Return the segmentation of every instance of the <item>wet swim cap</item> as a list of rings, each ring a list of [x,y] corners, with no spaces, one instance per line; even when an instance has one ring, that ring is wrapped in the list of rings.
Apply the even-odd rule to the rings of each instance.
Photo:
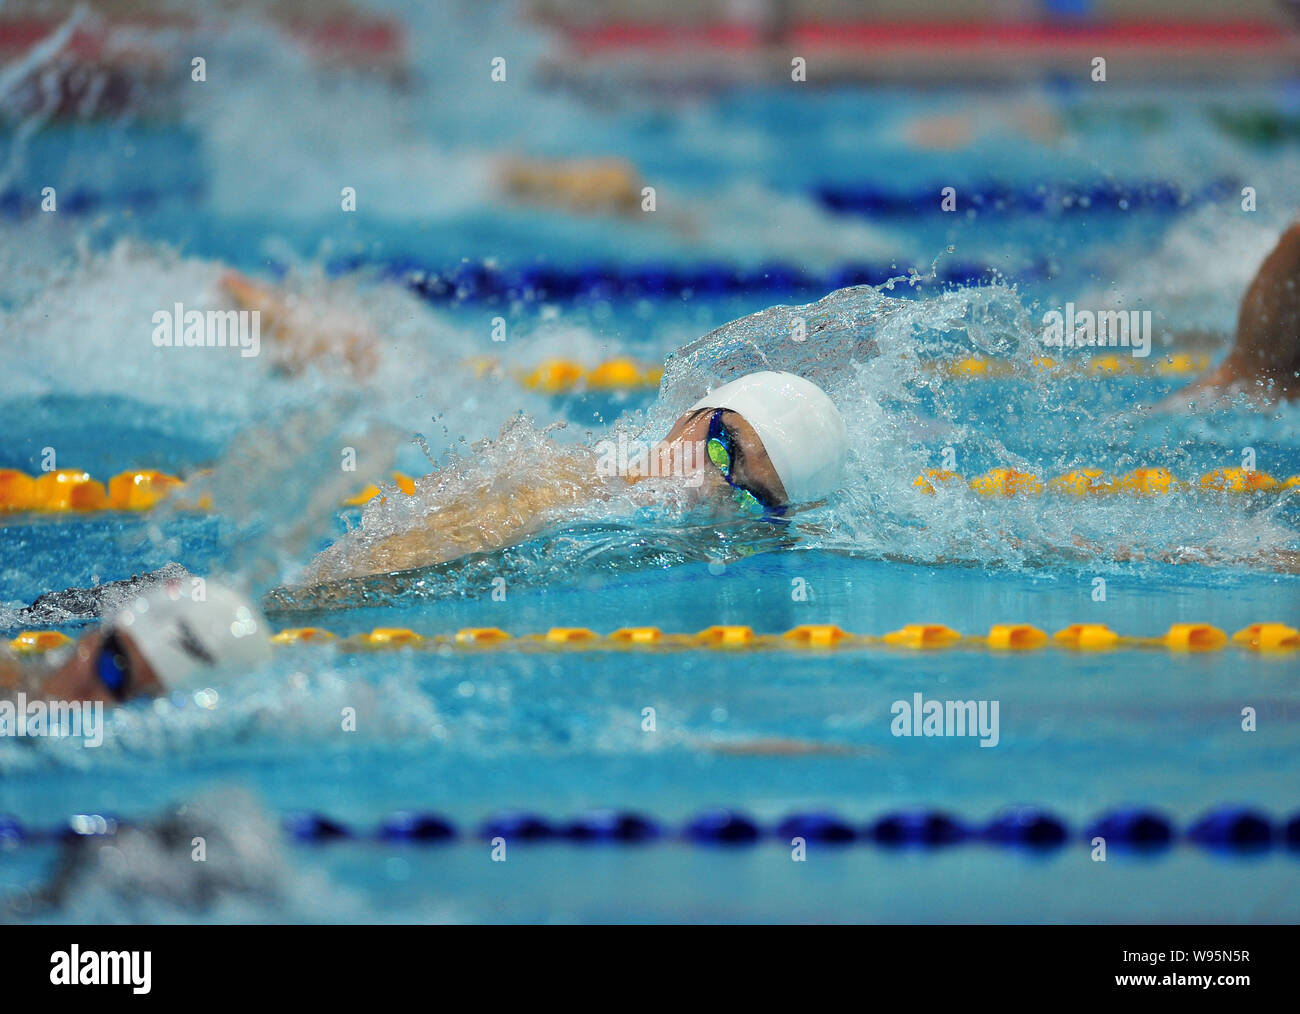
[[[135,600],[114,618],[113,628],[129,636],[164,685],[170,689],[191,690],[200,685],[209,671],[226,668],[245,668],[259,665],[270,657],[268,624],[253,604],[237,592],[211,581],[206,586],[203,602],[182,593],[177,585],[169,585]]]
[[[817,500],[834,491],[841,482],[847,450],[847,436],[845,424],[839,412],[823,390],[811,381],[788,372],[763,371],[750,374],[720,386],[693,405],[690,410],[703,408],[728,409],[739,413],[758,435],[792,504]]]

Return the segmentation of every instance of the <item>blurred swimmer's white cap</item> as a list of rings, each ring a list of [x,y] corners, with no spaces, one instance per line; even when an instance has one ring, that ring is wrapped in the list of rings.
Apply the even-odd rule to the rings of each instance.
[[[818,500],[834,491],[841,483],[847,452],[847,431],[842,417],[826,393],[813,382],[789,372],[762,371],[752,373],[718,387],[692,406],[691,410],[703,408],[728,409],[740,414],[758,435],[792,504]]]
[[[206,582],[200,600],[182,592],[178,584],[171,583],[133,601],[112,620],[113,627],[129,636],[166,688],[187,691],[201,686],[209,672],[255,667],[270,658],[269,626],[258,610],[246,597],[216,582]]]

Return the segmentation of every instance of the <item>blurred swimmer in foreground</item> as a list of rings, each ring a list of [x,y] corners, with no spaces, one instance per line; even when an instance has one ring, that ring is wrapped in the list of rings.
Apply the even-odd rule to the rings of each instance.
[[[269,626],[256,607],[241,594],[209,580],[202,601],[182,593],[178,584],[172,581],[132,600],[104,625],[80,638],[70,656],[53,669],[40,663],[25,664],[0,657],[0,703],[21,693],[30,700],[97,701],[111,705],[142,697],[158,697],[173,691],[191,692],[207,685],[217,673],[253,668],[270,659]]]

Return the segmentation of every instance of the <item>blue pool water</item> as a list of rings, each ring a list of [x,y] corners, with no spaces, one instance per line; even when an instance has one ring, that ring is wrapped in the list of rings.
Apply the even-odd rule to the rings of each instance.
[[[617,432],[662,433],[713,364],[751,357],[818,373],[844,409],[856,442],[845,492],[783,533],[667,515],[574,516],[516,551],[438,567],[331,608],[273,609],[273,626],[321,625],[342,637],[386,625],[433,635],[484,625],[527,636],[555,626],[657,626],[674,633],[739,623],[765,635],[816,622],[874,635],[926,621],[981,635],[994,623],[1104,623],[1123,635],[1159,636],[1174,622],[1207,622],[1227,631],[1300,617],[1300,581],[1260,562],[1297,545],[1298,493],[1233,498],[1193,490],[1160,497],[985,499],[960,488],[924,498],[910,482],[952,448],[963,476],[1010,464],[1047,478],[1077,467],[1166,467],[1184,479],[1240,463],[1246,447],[1275,476],[1300,474],[1296,407],[1161,416],[1143,412],[1182,379],[1032,373],[1041,313],[1066,303],[1153,309],[1156,351],[1222,351],[1242,289],[1295,208],[1296,147],[1245,143],[1214,128],[1214,110],[1290,109],[1285,88],[999,92],[745,89],[683,99],[596,104],[528,85],[505,101],[467,67],[487,66],[485,27],[410,18],[416,80],[403,92],[363,78],[328,87],[256,31],[239,43],[266,58],[219,89],[175,95],[172,120],[54,124],[29,137],[9,125],[4,194],[52,185],[84,197],[55,217],[9,202],[0,221],[1,467],[39,473],[45,452],[99,477],[150,466],[188,477],[213,464],[236,495],[227,513],[0,515],[0,634],[29,627],[21,610],[45,592],[117,580],[176,561],[198,574],[236,573],[264,594],[301,577],[305,563],[362,518],[309,495],[338,480],[338,447],[369,431],[380,451],[341,483],[356,488],[397,466],[417,476],[448,461],[466,470],[545,465],[549,454]],[[310,644],[279,647],[266,670],[235,677],[211,699],[172,697],[115,710],[104,746],[0,739],[0,813],[48,830],[78,812],[142,821],[194,800],[214,816],[245,875],[206,906],[178,902],[190,870],[165,867],[144,891],[109,857],[83,861],[74,891],[51,911],[33,902],[57,855],[49,841],[0,850],[0,919],[295,920],[1294,921],[1300,909],[1300,860],[1294,850],[1226,856],[1181,844],[1157,855],[1093,861],[1080,832],[1098,814],[1131,803],[1163,812],[1180,831],[1219,804],[1249,807],[1280,821],[1300,811],[1298,656],[1243,653],[902,651],[355,651]],[[504,864],[476,837],[428,848],[353,840],[312,847],[279,835],[282,814],[313,811],[365,831],[396,809],[433,810],[468,831],[496,812],[523,809],[557,821],[598,805],[636,810],[675,827],[707,807],[731,807],[768,826],[791,812],[830,810],[860,826],[893,810],[939,809],[975,823],[1017,804],[1044,807],[1072,829],[1069,846],[1042,854],[975,843],[940,851],[813,847],[801,865],[780,840],[748,847],[512,845]],[[360,386],[323,372],[288,381],[259,361],[166,354],[148,344],[150,314],[177,301],[205,306],[225,264],[298,287],[331,312],[361,312],[386,337],[386,366]],[[1191,195],[1224,178],[1258,188],[1259,212],[1242,214],[1235,197],[1099,213],[980,210],[837,215],[816,195],[827,186],[917,194],[923,186],[1083,189],[1105,180],[1162,181]],[[489,192],[484,166],[499,152],[628,158],[694,230],[506,205]],[[428,298],[412,277],[485,262],[502,270],[758,277],[782,265],[809,281],[555,298]],[[804,347],[731,321],[775,304],[819,301],[848,265],[927,270],[953,260],[1002,272],[973,285],[932,280],[844,292],[807,313],[832,322]],[[663,390],[551,396],[510,379],[544,359],[660,361],[720,327],[725,330],[669,365]],[[1000,743],[892,736],[891,705],[913,696],[1000,702]],[[964,150],[924,151],[907,140],[909,120],[964,111],[987,125]],[[949,380],[924,365],[975,354],[1017,365],[1010,378]],[[1209,548],[1215,564],[1116,561],[1117,552]],[[1052,144],[1013,129],[1026,104],[1055,116]],[[523,412],[511,453],[479,447]],[[338,212],[338,187],[357,187],[360,212]],[[524,36],[519,81],[543,40]],[[475,356],[498,359],[506,374],[479,376]],[[490,320],[501,315],[510,339],[492,342]],[[356,732],[339,731],[345,708],[357,710]],[[76,636],[84,621],[42,622]]]

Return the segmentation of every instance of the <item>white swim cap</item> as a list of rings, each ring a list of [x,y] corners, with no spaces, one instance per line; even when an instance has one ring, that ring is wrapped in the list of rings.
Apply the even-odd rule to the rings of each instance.
[[[840,486],[847,452],[847,431],[841,415],[825,392],[809,380],[788,372],[761,371],[744,376],[719,387],[693,405],[690,410],[703,408],[728,409],[739,413],[758,435],[787,494],[790,504],[819,500]]]
[[[177,584],[169,584],[135,600],[115,617],[111,626],[129,636],[166,688],[189,691],[201,685],[208,671],[230,668],[248,668],[261,664],[271,656],[268,624],[254,605],[241,594],[214,582],[207,582],[202,601],[181,592]]]

